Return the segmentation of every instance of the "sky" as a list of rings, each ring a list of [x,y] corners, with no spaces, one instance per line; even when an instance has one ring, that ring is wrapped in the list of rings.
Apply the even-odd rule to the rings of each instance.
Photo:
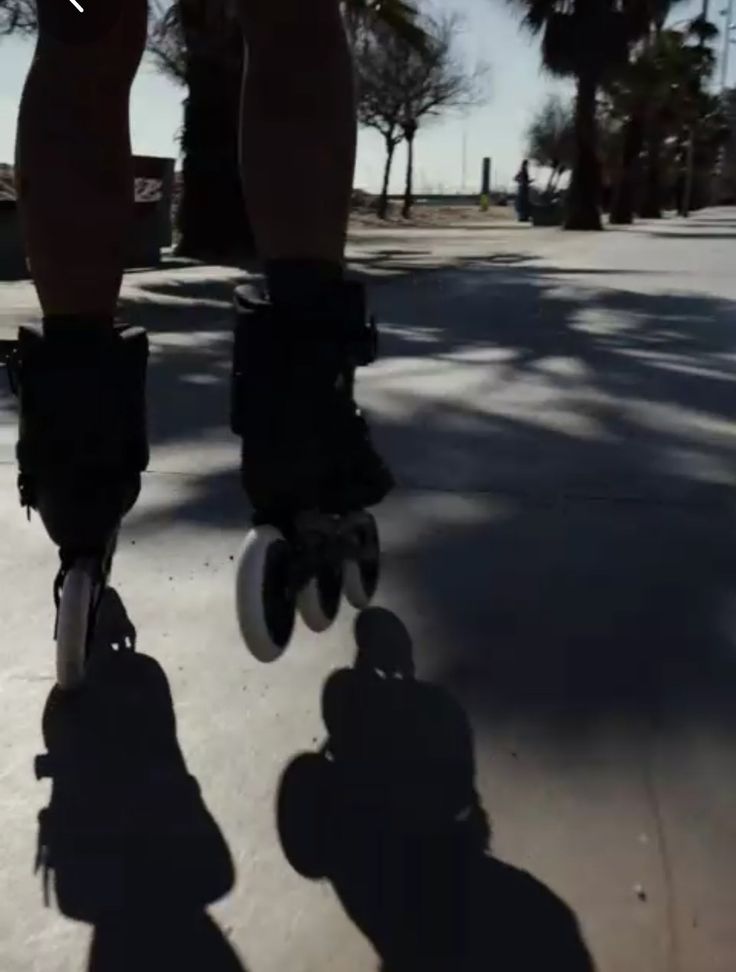
[[[470,65],[481,61],[490,66],[481,104],[465,114],[450,114],[420,130],[416,142],[415,158],[417,190],[428,192],[476,191],[479,187],[483,156],[491,156],[493,187],[508,187],[525,153],[525,135],[533,113],[551,91],[565,95],[570,89],[569,84],[551,78],[540,66],[539,42],[523,30],[517,10],[508,0],[442,0],[441,9],[461,13],[465,26],[458,40],[458,55]],[[131,121],[134,153],[178,157],[177,133],[181,126],[184,91],[160,75],[151,63],[145,60],[133,87],[131,102]],[[15,122],[23,80],[33,51],[32,41],[13,38],[0,40],[0,162],[11,162],[13,154]],[[383,144],[376,132],[360,131],[355,185],[372,193],[380,187],[383,164]],[[673,20],[693,15],[700,7],[701,0],[688,0],[677,5]],[[390,190],[397,192],[403,188],[403,153],[398,154]],[[720,2],[711,2],[712,17],[719,20]],[[736,72],[736,56],[732,57],[731,76]]]

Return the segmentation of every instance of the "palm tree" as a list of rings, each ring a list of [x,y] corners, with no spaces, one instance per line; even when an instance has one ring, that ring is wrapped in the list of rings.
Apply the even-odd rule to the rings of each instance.
[[[643,190],[639,208],[641,216],[656,218],[661,215],[663,188],[663,169],[667,145],[674,144],[683,154],[690,127],[697,123],[703,81],[713,71],[714,61],[712,51],[701,42],[701,38],[712,35],[698,17],[685,31],[667,30],[655,24],[651,33],[639,46],[626,69],[609,89],[609,112],[618,121],[621,132],[621,157],[618,180],[611,215],[611,223],[628,223],[632,221],[640,178],[641,155],[644,150]]]
[[[574,116],[576,155],[568,201],[566,228],[592,230],[601,228],[600,207],[601,184],[598,151],[597,98],[600,87],[625,67],[632,42],[646,32],[650,23],[670,7],[669,0],[513,0],[525,9],[524,24],[534,33],[542,36],[542,53],[544,64],[555,75],[576,78],[576,96]]]

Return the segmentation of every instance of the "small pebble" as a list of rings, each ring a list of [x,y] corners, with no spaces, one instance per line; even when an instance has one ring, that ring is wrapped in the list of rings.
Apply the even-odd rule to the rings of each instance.
[[[641,901],[647,901],[647,895],[645,890],[642,885],[638,884],[634,886],[634,891],[637,897]]]

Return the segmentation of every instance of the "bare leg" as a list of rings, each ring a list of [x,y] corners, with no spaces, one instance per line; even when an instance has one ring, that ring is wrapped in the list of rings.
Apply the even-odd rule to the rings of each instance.
[[[128,92],[145,43],[146,0],[85,0],[81,14],[67,1],[38,0],[39,39],[20,108],[17,155],[20,208],[31,271],[43,311],[43,326],[20,326],[18,340],[20,418],[17,450],[21,503],[37,510],[61,557],[55,590],[66,607],[59,614],[57,661],[59,683],[68,689],[80,681],[87,644],[84,626],[72,619],[92,617],[93,607],[84,591],[100,583],[109,567],[112,545],[121,520],[137,498],[148,457],[145,417],[146,334],[139,328],[113,327],[133,196],[128,117]],[[66,579],[74,568],[74,582],[67,590]]]
[[[337,608],[346,530],[360,549],[361,574],[352,592],[363,603],[372,596],[377,578],[377,549],[370,520],[364,520],[366,533],[354,528],[351,515],[380,502],[394,485],[391,475],[371,442],[368,426],[354,399],[355,366],[372,361],[374,336],[366,323],[363,286],[343,279],[343,260],[355,155],[355,117],[351,58],[337,0],[240,0],[247,54],[242,111],[242,166],[246,200],[260,256],[264,259],[269,300],[254,299],[246,287],[236,293],[237,318],[234,348],[231,426],[241,440],[241,482],[253,508],[254,524],[270,528],[249,533],[238,567],[239,617],[243,637],[256,657],[271,661],[285,649],[294,626],[294,577],[302,586],[312,625],[321,630]],[[288,551],[288,583],[281,583],[277,556]]]
[[[356,127],[351,56],[337,0],[240,0],[247,52],[241,124],[242,168],[247,204],[260,254],[266,261],[303,260],[342,264],[355,159]]]
[[[34,281],[45,317],[65,315],[109,318],[114,315],[121,283],[125,249],[133,201],[133,183],[128,113],[129,91],[145,45],[147,0],[94,0],[82,16],[65,0],[39,0],[40,36],[21,102],[17,144],[17,163],[21,220]]]
[[[354,510],[379,502],[391,487],[391,477],[371,443],[366,423],[352,398],[356,361],[371,359],[362,286],[344,280],[343,262],[355,157],[356,126],[352,63],[338,0],[239,0],[247,49],[242,115],[241,157],[246,201],[261,257],[264,261],[270,302],[252,302],[246,289],[236,298],[240,312],[236,334],[232,428],[242,439],[242,483],[260,517],[305,509]],[[306,327],[311,339],[302,340]]]

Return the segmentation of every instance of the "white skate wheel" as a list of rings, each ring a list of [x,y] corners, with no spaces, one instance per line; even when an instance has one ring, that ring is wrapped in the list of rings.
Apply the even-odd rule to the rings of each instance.
[[[356,522],[355,531],[359,551],[357,556],[346,560],[344,567],[344,589],[347,600],[356,610],[363,610],[369,606],[375,595],[378,586],[380,574],[380,542],[377,528],[374,518],[368,513]]]
[[[307,627],[317,633],[324,632],[331,626],[338,614],[342,589],[342,571],[334,568],[324,568],[303,587],[299,593],[297,604],[299,612]]]
[[[68,691],[78,688],[84,677],[92,601],[94,594],[94,582],[89,568],[82,563],[74,565],[65,576],[61,592],[57,618],[56,641],[56,656],[57,682],[60,689]]]
[[[284,652],[292,636],[295,620],[295,598],[290,589],[290,572],[291,548],[281,533],[272,526],[264,525],[253,529],[247,534],[239,556],[236,574],[236,604],[239,627],[246,646],[256,659],[265,663],[274,661]]]

